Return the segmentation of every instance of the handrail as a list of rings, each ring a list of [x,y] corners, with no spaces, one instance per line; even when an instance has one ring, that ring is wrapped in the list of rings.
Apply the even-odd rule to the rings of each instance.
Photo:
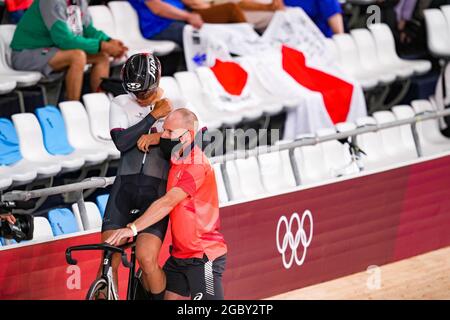
[[[212,164],[217,163],[223,163],[227,161],[268,153],[286,150],[304,146],[309,146],[328,141],[344,139],[353,136],[359,135],[364,133],[373,132],[403,125],[412,125],[425,120],[441,118],[441,117],[450,116],[450,109],[445,109],[447,110],[432,112],[425,112],[408,119],[397,120],[392,122],[374,125],[367,125],[350,131],[340,132],[334,134],[322,136],[315,136],[307,137],[287,143],[273,146],[261,147],[249,150],[238,150],[222,155],[211,158],[210,161]]]
[[[11,191],[1,196],[2,201],[27,201],[34,198],[39,198],[44,196],[48,196],[71,192],[75,192],[87,189],[96,188],[104,188],[110,185],[115,181],[115,177],[93,177],[84,180],[80,182],[64,185],[26,191]]]

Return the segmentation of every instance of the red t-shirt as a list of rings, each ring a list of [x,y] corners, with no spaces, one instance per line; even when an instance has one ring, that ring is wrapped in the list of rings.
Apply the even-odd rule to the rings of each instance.
[[[227,247],[225,243],[223,235],[219,232],[220,224],[218,198],[216,182],[214,172],[207,158],[202,151],[198,147],[194,147],[191,153],[184,159],[177,159],[172,158],[172,164],[169,173],[167,186],[167,190],[177,187],[181,189],[189,195],[174,208],[170,214],[172,239],[172,256],[183,259],[190,258],[202,258],[205,253],[209,260],[214,260],[227,252]]]

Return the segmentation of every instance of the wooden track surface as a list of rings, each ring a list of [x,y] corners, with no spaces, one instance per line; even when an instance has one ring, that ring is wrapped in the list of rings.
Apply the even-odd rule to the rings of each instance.
[[[379,267],[380,274],[379,289],[373,288],[369,290],[368,283],[374,284],[373,280],[374,272],[368,271],[355,274],[301,289],[296,290],[272,297],[269,299],[283,299],[290,300],[299,299],[303,300],[314,299],[433,299],[441,299],[450,300],[450,246],[442,249],[434,251],[418,256]]]

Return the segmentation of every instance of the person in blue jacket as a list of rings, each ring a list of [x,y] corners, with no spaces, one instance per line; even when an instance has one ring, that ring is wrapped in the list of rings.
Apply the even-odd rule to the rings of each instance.
[[[344,26],[341,7],[338,0],[284,0],[285,6],[295,7],[299,7],[303,9],[306,13],[314,22],[326,37],[330,37],[334,34],[344,33]]]

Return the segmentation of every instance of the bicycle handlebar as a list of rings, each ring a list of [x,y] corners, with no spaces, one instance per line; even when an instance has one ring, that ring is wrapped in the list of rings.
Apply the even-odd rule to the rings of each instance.
[[[77,264],[77,260],[72,258],[72,251],[100,250],[107,251],[111,251],[115,253],[120,253],[121,255],[122,264],[127,268],[130,268],[131,264],[127,259],[127,255],[125,251],[128,248],[136,244],[132,242],[119,247],[113,246],[106,243],[98,244],[92,244],[76,246],[70,247],[66,249],[66,260],[68,264],[75,265]]]

